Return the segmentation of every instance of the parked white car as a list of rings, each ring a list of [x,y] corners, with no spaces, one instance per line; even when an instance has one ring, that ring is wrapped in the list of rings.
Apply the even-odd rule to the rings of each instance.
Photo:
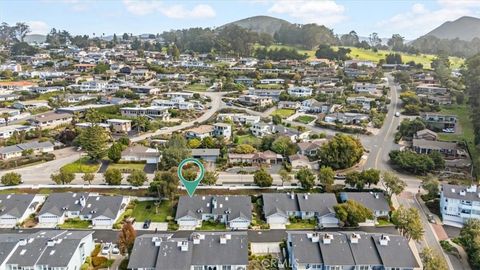
[[[107,243],[103,244],[103,246],[101,252],[102,255],[108,255],[110,251],[112,246],[111,243]]]

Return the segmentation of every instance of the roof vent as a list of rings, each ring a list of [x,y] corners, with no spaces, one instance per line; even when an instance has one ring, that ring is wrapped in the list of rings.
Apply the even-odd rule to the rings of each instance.
[[[318,243],[320,239],[320,234],[318,233],[314,233],[310,236],[312,236],[311,239],[312,242],[314,243]]]
[[[55,244],[55,240],[51,239],[47,241],[47,246],[49,247],[53,247]]]
[[[220,244],[226,244],[228,239],[229,240],[231,239],[231,235],[229,234],[224,234],[220,236]]]
[[[361,237],[360,235],[356,233],[352,233],[350,236],[351,243],[357,244],[360,241],[358,240],[362,238]]]
[[[27,239],[20,239],[19,242],[20,247],[21,246],[25,246],[27,243]]]
[[[290,195],[290,197],[292,200],[295,199],[295,195],[293,191]]]
[[[383,246],[387,246],[389,241],[390,241],[390,239],[388,235],[384,235],[382,234],[380,238],[380,245]]]
[[[307,200],[308,200],[308,194],[306,192],[304,195],[304,199]]]
[[[179,243],[181,251],[188,251],[188,241],[185,240],[180,242]]]
[[[466,191],[465,190],[461,190],[460,193],[461,196],[465,196],[466,195]]]
[[[455,193],[455,189],[453,187],[451,190],[452,193]]]
[[[332,239],[333,241],[333,235],[328,233],[325,233],[323,237],[323,244],[330,244],[331,242]]]
[[[193,233],[195,234],[192,234],[193,244],[199,244],[200,242],[200,240],[204,240],[205,238],[205,236],[201,234],[197,233]]]

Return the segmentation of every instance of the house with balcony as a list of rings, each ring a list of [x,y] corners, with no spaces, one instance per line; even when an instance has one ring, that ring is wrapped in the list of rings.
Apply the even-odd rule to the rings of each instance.
[[[376,84],[361,82],[363,83],[355,83],[353,87],[354,91],[358,93],[369,94],[375,94],[377,90],[377,86]]]
[[[480,219],[480,190],[477,185],[467,186],[444,184],[441,186],[440,199],[440,211],[442,215],[442,219],[444,224],[457,227],[463,227],[463,224],[470,219]]]
[[[428,128],[434,131],[438,131],[438,130],[442,131],[444,129],[451,129],[455,130],[457,121],[457,117],[454,115],[447,115],[435,113],[421,113],[420,116],[425,122]]]
[[[288,90],[288,94],[295,97],[310,97],[313,93],[313,89],[309,87],[301,86],[293,86],[295,87],[290,87]]]

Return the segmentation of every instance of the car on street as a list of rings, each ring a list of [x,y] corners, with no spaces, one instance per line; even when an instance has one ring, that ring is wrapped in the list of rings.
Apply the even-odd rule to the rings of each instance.
[[[113,255],[116,255],[120,253],[119,249],[117,244],[114,244],[112,247],[111,251]]]
[[[103,244],[103,246],[101,252],[102,255],[108,255],[111,249],[111,245],[112,247],[111,243],[107,243]]]
[[[146,220],[145,220],[143,225],[143,229],[148,229],[150,226],[151,222],[152,221],[148,219]]]
[[[436,224],[436,221],[433,215],[429,214],[427,216],[428,221],[433,224]]]

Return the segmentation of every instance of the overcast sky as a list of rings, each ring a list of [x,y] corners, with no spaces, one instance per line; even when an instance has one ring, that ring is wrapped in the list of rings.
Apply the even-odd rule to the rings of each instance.
[[[314,23],[323,24],[340,34],[355,30],[360,36],[367,36],[374,31],[382,37],[389,37],[396,32],[408,39],[413,39],[426,33],[446,21],[453,20],[466,15],[480,17],[480,0],[420,0],[416,1],[404,0],[391,1],[387,0],[364,1],[356,0],[344,1],[322,0],[254,0],[232,1],[227,0],[205,1],[178,1],[128,0],[103,0],[99,1],[79,0],[0,0],[0,21],[12,24],[19,21],[26,22],[31,26],[32,33],[45,34],[53,27],[67,30],[74,34],[100,35],[104,32],[107,36],[116,33],[160,33],[166,30],[193,27],[216,27],[232,21],[258,15],[268,15],[284,19],[294,23]]]

